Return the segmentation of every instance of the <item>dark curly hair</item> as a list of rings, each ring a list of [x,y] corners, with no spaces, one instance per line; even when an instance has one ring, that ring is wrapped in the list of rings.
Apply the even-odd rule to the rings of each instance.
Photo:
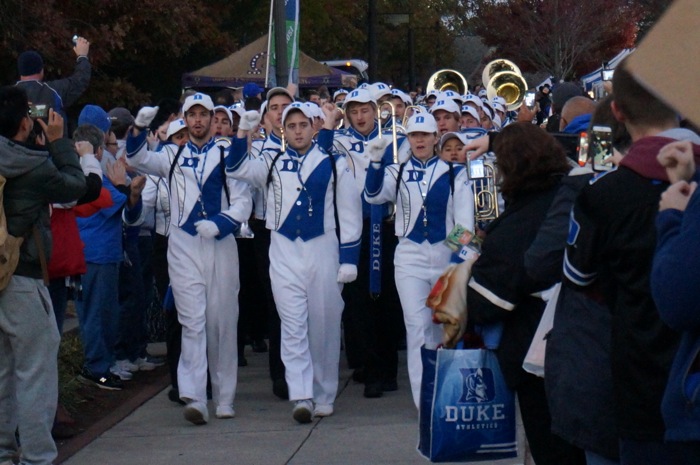
[[[501,192],[505,199],[512,201],[517,197],[526,194],[546,190],[558,183],[563,175],[567,174],[571,167],[568,161],[563,148],[550,134],[529,122],[521,122],[508,125],[500,132],[494,142],[494,149]]]

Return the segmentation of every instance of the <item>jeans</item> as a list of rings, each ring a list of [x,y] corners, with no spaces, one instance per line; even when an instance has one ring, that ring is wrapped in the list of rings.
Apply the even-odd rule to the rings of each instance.
[[[141,260],[138,237],[128,237],[124,242],[124,247],[128,261],[121,262],[119,272],[119,294],[120,316],[118,336],[115,348],[115,356],[117,360],[126,360],[133,361],[142,356],[145,348],[143,342],[147,340],[146,317],[147,305],[144,301],[145,291],[143,283]]]
[[[109,369],[115,363],[114,351],[119,325],[120,310],[118,301],[119,269],[119,263],[99,264],[87,263],[87,271],[82,280],[83,291],[82,299],[76,300],[76,307],[78,315],[84,354],[84,368],[93,375],[100,376],[109,374]]]

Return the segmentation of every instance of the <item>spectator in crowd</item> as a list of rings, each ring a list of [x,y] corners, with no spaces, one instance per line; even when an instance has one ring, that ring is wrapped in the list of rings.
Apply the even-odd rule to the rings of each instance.
[[[52,464],[58,454],[51,432],[57,405],[58,370],[57,359],[60,338],[45,282],[48,272],[45,264],[49,259],[51,248],[49,217],[49,202],[72,202],[86,194],[85,177],[73,145],[68,139],[63,138],[64,123],[62,117],[51,109],[48,114],[48,124],[41,120],[34,121],[28,113],[28,101],[26,93],[21,87],[0,87],[0,174],[7,179],[3,192],[3,203],[8,233],[16,238],[25,238],[19,249],[19,260],[6,288],[0,294],[0,340],[3,350],[0,360],[0,426],[0,463],[11,463],[18,454],[21,462],[45,465]],[[40,125],[46,137],[48,152],[25,146],[35,123]],[[17,429],[20,433],[21,447],[20,452],[16,439]]]
[[[531,294],[543,289],[544,284],[529,277],[525,271],[524,254],[531,245],[560,186],[560,181],[571,169],[562,148],[553,137],[529,122],[519,122],[505,127],[494,140],[494,150],[502,194],[506,202],[506,207],[498,219],[489,226],[482,247],[482,253],[473,266],[467,294],[469,317],[474,324],[486,326],[501,324],[503,333],[496,352],[506,383],[517,394],[524,427],[534,460],[538,465],[585,464],[583,452],[551,433],[551,421],[544,386],[544,380],[523,370],[522,364],[536,330],[545,306],[544,302]]]
[[[538,109],[536,117],[537,125],[540,126],[549,115],[551,105],[550,86],[549,84],[544,84],[538,88],[538,93],[536,99],[538,105]]]
[[[698,231],[700,216],[700,195],[697,186],[700,177],[695,160],[700,159],[700,147],[697,142],[683,141],[670,143],[659,151],[658,160],[666,168],[669,179],[673,184],[662,194],[656,223],[658,236],[651,278],[652,293],[662,320],[681,335],[681,342],[673,362],[662,404],[662,412],[666,428],[665,441],[673,447],[667,463],[677,465],[688,465],[700,463],[700,417],[697,394],[700,387],[700,370],[698,366],[698,354],[700,350],[700,324],[698,302],[699,277],[697,259],[700,246]]]
[[[247,110],[259,110],[262,104],[262,94],[264,91],[264,89],[254,83],[247,83],[243,88],[244,108]]]
[[[669,185],[668,175],[655,157],[664,145],[677,140],[700,141],[697,135],[680,127],[676,113],[643,88],[626,69],[623,62],[616,70],[613,80],[613,114],[627,127],[633,142],[618,169],[596,179],[594,183],[584,187],[575,203],[571,218],[564,268],[566,279],[563,284],[581,289],[589,289],[598,282],[612,314],[611,347],[611,366],[615,411],[619,432],[620,463],[638,465],[666,463],[670,448],[664,444],[664,425],[661,415],[661,400],[678,342],[678,335],[662,322],[652,298],[649,282],[656,237],[654,221],[658,211],[658,198]]]
[[[564,82],[555,86],[552,92],[551,114],[548,119],[546,130],[549,132],[559,132],[560,128],[560,116],[565,103],[570,99],[577,96],[584,96],[581,87],[571,82]]]
[[[91,65],[88,58],[90,43],[84,37],[78,37],[74,44],[73,50],[76,55],[76,64],[73,74],[65,78],[44,82],[44,64],[41,55],[35,51],[25,51],[18,57],[18,68],[20,80],[15,84],[26,91],[29,101],[33,104],[43,104],[47,105],[62,116],[64,120],[64,135],[68,135],[68,126],[65,112],[66,108],[72,106],[84,92],[88,88],[91,76]]]
[[[560,117],[560,132],[571,134],[579,134],[588,130],[589,128],[592,115],[596,107],[596,103],[587,97],[577,96],[568,100],[564,105]]]

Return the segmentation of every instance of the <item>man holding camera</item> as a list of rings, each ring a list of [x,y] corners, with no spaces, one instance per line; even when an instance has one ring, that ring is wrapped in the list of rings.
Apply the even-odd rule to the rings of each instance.
[[[14,86],[0,87],[0,174],[7,179],[3,192],[3,201],[8,233],[17,238],[24,238],[19,253],[19,262],[6,288],[0,292],[0,403],[0,464],[11,463],[18,450],[15,433],[18,429],[22,445],[20,462],[30,464],[51,464],[57,455],[51,433],[57,401],[57,358],[59,335],[48,291],[41,277],[47,276],[46,264],[51,252],[49,204],[72,202],[86,193],[86,181],[76,152],[71,141],[63,137],[63,117],[49,109],[48,124],[37,118],[46,136],[48,152],[25,145],[36,121],[30,116],[27,95],[23,89]]]
[[[85,38],[76,36],[73,41],[74,45],[73,50],[77,56],[75,69],[72,75],[62,79],[44,82],[44,64],[41,55],[35,51],[24,51],[18,58],[18,71],[21,79],[15,84],[24,89],[31,104],[38,104],[45,105],[58,113],[66,121],[65,109],[75,103],[88,87],[91,76],[91,65],[88,58],[90,43]],[[67,136],[67,124],[64,124],[64,136]],[[44,117],[47,115],[38,115]]]

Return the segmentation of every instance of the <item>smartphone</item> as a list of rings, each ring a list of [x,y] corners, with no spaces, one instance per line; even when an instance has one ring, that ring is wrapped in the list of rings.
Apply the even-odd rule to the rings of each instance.
[[[591,133],[590,142],[589,155],[593,160],[593,170],[598,172],[601,171],[608,171],[614,168],[612,161],[613,150],[612,145],[612,135],[611,128],[606,126],[593,126]]]
[[[536,102],[536,95],[535,91],[527,91],[525,94],[524,100],[524,104],[527,108],[531,110],[535,108]]]
[[[589,155],[589,150],[588,135],[585,131],[579,134],[579,140],[577,149],[578,155],[578,162],[579,166],[583,167],[587,163]]]
[[[485,177],[484,160],[482,159],[476,159],[474,160],[469,160],[468,165],[469,163],[469,179],[479,179]]]
[[[615,69],[603,69],[601,72],[603,81],[611,81],[613,78],[614,73]]]
[[[29,114],[32,119],[44,118],[45,120],[48,116],[50,107],[46,104],[31,104],[30,102],[29,109]]]

